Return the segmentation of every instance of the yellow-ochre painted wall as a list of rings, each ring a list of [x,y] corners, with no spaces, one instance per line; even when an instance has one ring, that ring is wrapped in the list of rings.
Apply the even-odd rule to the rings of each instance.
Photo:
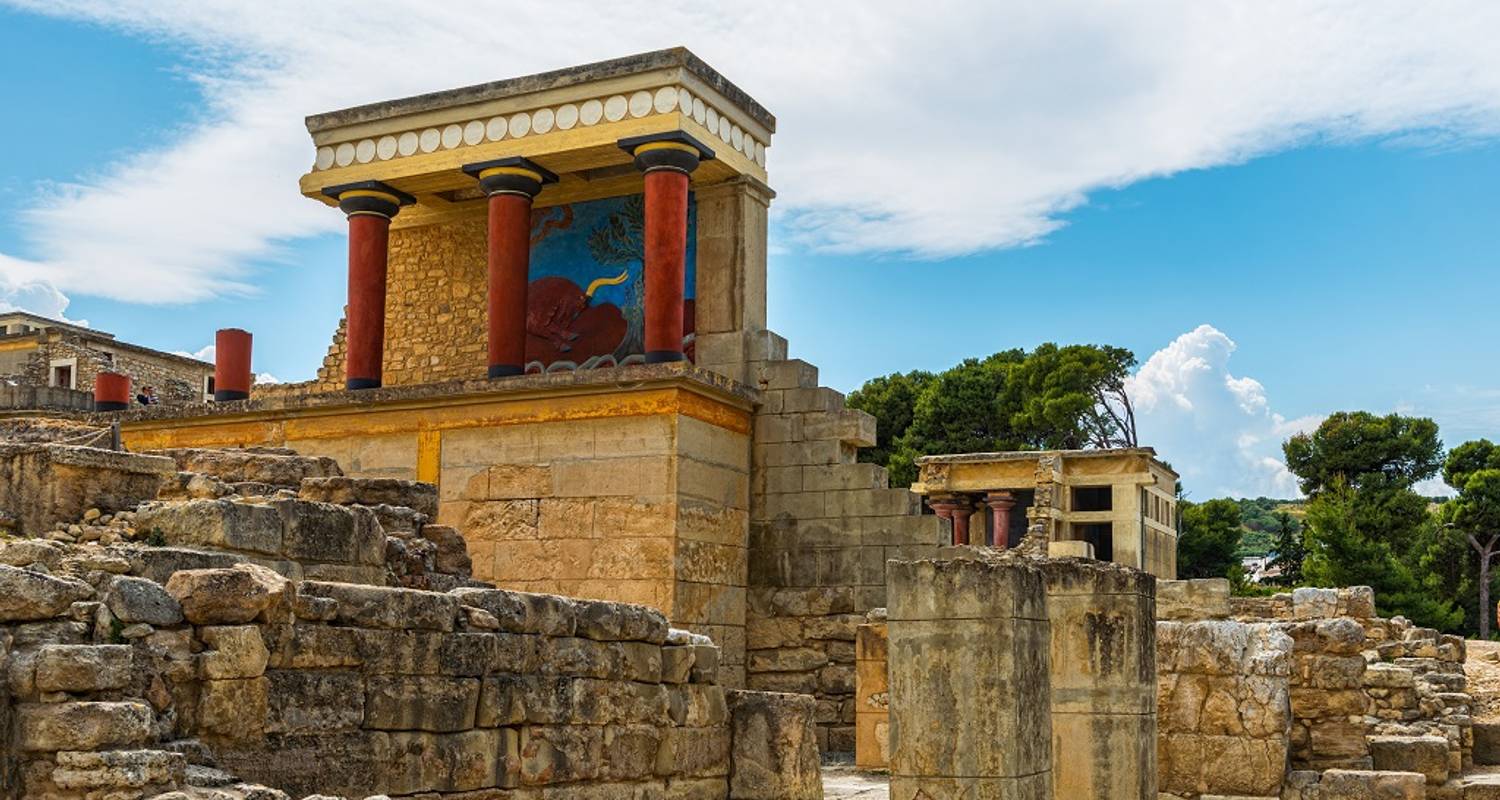
[[[667,386],[536,397],[435,397],[416,402],[275,410],[192,418],[138,420],[122,425],[122,440],[132,452],[175,447],[278,446],[337,459],[348,475],[425,480],[439,485],[439,523],[457,527],[466,538],[476,578],[514,589],[648,604],[662,609],[676,625],[709,635],[724,648],[724,664],[732,681],[743,676],[750,474],[750,409],[680,387]]]

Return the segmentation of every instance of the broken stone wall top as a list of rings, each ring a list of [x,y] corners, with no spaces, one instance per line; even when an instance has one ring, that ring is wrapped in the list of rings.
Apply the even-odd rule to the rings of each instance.
[[[0,512],[12,533],[26,536],[39,535],[57,525],[75,522],[90,509],[96,508],[107,511],[133,509],[141,502],[155,498],[163,481],[175,471],[172,461],[165,458],[69,445],[0,443]]]

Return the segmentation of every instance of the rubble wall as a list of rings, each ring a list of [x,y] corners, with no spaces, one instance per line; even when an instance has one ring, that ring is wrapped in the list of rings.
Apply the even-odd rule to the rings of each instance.
[[[58,444],[26,444],[0,443],[0,526],[13,535],[38,536],[58,525],[76,522],[91,508],[109,511],[132,509],[142,501],[154,499],[166,479],[175,472],[173,462],[163,458]]]

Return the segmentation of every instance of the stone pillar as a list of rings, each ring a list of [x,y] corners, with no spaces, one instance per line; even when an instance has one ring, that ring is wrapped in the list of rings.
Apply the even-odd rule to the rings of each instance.
[[[249,399],[252,382],[252,334],[241,329],[218,329],[215,339],[214,402],[225,402]]]
[[[100,372],[95,375],[94,388],[95,411],[120,411],[128,409],[131,404],[131,378],[127,375],[115,372]]]
[[[634,157],[635,166],[644,172],[644,346],[646,363],[683,361],[686,235],[689,185],[689,177],[701,161],[715,157],[713,151],[685,133],[678,131],[619,140],[619,146]]]
[[[1054,799],[1059,800],[1157,800],[1157,775],[1155,579],[1149,573],[1105,562],[1078,560],[1047,560],[1038,562],[1046,581],[1046,616],[1050,623],[1050,697]]]
[[[731,733],[729,800],[822,800],[823,792],[815,724],[816,700],[810,695],[755,691],[725,691],[730,720]]]
[[[988,493],[986,502],[991,511],[991,545],[996,548],[1004,548],[1008,546],[1008,533],[1010,525],[1010,514],[1016,503],[1011,491],[994,491]]]
[[[415,198],[378,181],[364,181],[325,188],[323,194],[338,201],[339,208],[348,215],[349,227],[348,290],[346,337],[346,388],[353,390],[381,387],[389,224],[401,207],[415,202]]]
[[[887,570],[889,606],[890,762],[892,800],[969,797],[1044,800],[1052,797],[1053,735],[1048,715],[1050,659],[1045,583],[1041,571],[1023,559],[988,560],[960,558],[950,560],[890,561]]]
[[[546,183],[557,182],[557,176],[524,157],[512,157],[465,165],[463,171],[475,177],[488,197],[488,377],[497,378],[523,374],[525,365],[526,316],[528,305],[530,238],[532,201]]]

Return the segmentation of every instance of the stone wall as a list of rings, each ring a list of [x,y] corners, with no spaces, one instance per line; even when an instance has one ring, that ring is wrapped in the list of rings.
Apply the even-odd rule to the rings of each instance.
[[[112,346],[67,332],[52,331],[43,333],[39,349],[30,357],[24,382],[37,386],[47,386],[50,382],[50,361],[60,359],[76,359],[74,370],[76,389],[92,394],[95,375],[100,371],[120,372],[132,378],[132,397],[147,385],[153,387],[160,402],[170,404],[201,403],[205,398],[205,379],[213,375],[213,365],[141,349]]]
[[[90,508],[105,511],[132,509],[140,502],[154,498],[166,478],[174,472],[172,461],[164,458],[58,444],[26,444],[0,443],[0,530],[24,536],[38,536],[58,525],[77,522]]]
[[[867,413],[844,408],[842,394],[818,385],[818,370],[806,362],[786,359],[786,340],[767,331],[753,335],[719,334],[699,337],[699,360],[708,369],[732,372],[737,364],[762,394],[754,419],[747,625],[747,685],[753,688],[814,694],[817,698],[821,743],[829,751],[855,750],[855,632],[869,610],[886,606],[886,561],[893,558],[910,559],[933,555],[949,535],[945,523],[933,515],[921,515],[920,498],[903,488],[890,488],[884,468],[855,461],[857,448],[874,444],[874,420]]]
[[[1208,795],[1279,797],[1286,771],[1292,719],[1290,685],[1294,640],[1268,623],[1254,624],[1220,619],[1196,622],[1164,621],[1157,623],[1159,789],[1165,795],[1189,797]]]
[[[892,798],[1013,797],[1079,800],[1157,800],[1155,658],[1152,580],[1147,573],[1106,563],[1074,559],[1039,559],[952,547],[939,560],[893,561],[889,569],[889,737]]]

